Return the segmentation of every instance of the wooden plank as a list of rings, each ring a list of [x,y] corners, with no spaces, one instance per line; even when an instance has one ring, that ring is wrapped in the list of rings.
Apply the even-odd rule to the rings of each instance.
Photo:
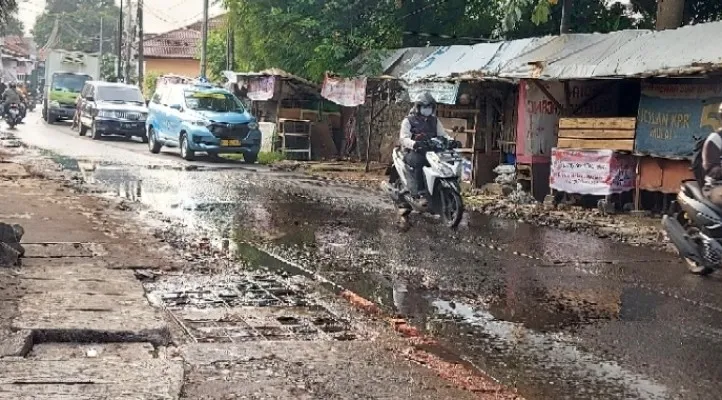
[[[280,108],[277,115],[279,119],[302,119],[302,116],[303,110],[299,108]]]
[[[557,147],[562,148],[591,149],[607,149],[625,151],[632,151],[634,146],[634,140],[601,140],[595,139],[589,140],[579,139],[559,138]]]
[[[626,130],[634,130],[636,127],[636,118],[630,117],[632,118],[560,118],[559,123],[559,129],[603,129]]]
[[[558,136],[560,138],[596,139],[635,139],[635,130],[624,130],[602,129],[560,129]]]

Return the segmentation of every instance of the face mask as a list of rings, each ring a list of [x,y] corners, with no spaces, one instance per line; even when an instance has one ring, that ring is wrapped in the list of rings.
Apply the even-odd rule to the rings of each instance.
[[[427,117],[431,115],[433,110],[433,108],[431,107],[421,107],[420,110],[420,114],[423,116]]]

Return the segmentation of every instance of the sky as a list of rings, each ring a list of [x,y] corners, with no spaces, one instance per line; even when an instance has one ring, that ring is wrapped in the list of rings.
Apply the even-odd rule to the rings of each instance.
[[[203,0],[144,0],[144,29],[146,33],[160,33],[164,32],[194,23],[202,18],[203,4]],[[45,5],[45,0],[19,0],[19,18],[25,25],[27,33],[31,30],[38,15],[43,12]],[[210,13],[211,16],[217,15],[222,12],[222,7],[218,6],[211,6]],[[117,4],[121,1],[115,0]]]

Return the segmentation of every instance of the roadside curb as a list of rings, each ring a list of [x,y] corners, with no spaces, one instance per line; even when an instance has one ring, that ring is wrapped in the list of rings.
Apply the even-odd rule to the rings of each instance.
[[[260,251],[305,273],[317,281],[332,286],[338,295],[355,309],[369,316],[377,318],[388,323],[395,332],[408,341],[410,347],[405,350],[402,356],[408,360],[424,367],[433,372],[440,378],[457,388],[482,395],[492,395],[494,399],[524,400],[514,389],[502,385],[496,380],[479,369],[466,363],[447,361],[436,355],[422,349],[422,347],[439,345],[438,341],[432,337],[422,333],[416,328],[410,325],[407,320],[390,315],[382,310],[379,305],[350,290],[295,262],[288,260],[261,247],[255,247]]]
[[[420,333],[418,329],[412,326],[404,318],[397,318],[387,314],[375,303],[345,288],[339,295],[353,307],[371,316],[377,317],[389,323],[394,330],[402,337],[408,340],[412,347],[406,350],[403,355],[408,360],[419,364],[432,371],[439,377],[457,387],[467,391],[482,394],[494,394],[495,398],[505,398],[523,400],[514,389],[503,386],[494,379],[476,368],[472,368],[462,363],[450,362],[419,347],[437,345],[438,341],[427,335]]]

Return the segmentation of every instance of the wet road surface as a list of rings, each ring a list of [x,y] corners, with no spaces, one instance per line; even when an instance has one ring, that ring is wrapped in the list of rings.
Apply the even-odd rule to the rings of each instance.
[[[675,256],[586,236],[469,214],[458,232],[450,232],[430,218],[415,218],[410,231],[402,232],[396,227],[391,205],[377,194],[306,177],[269,172],[266,167],[214,161],[184,162],[174,150],[152,156],[144,144],[113,139],[98,141],[79,137],[65,124],[48,126],[32,117],[15,133],[23,142],[46,150],[67,168],[79,171],[89,181],[102,184],[110,194],[138,201],[176,223],[179,235],[196,235],[199,229],[216,238],[231,238],[239,255],[257,263],[261,249],[309,269],[410,319],[416,326],[438,337],[446,350],[470,362],[507,385],[515,386],[527,399],[719,399],[722,341],[722,282],[719,276],[702,279],[687,274]],[[276,266],[294,272],[294,268],[280,263]]]

